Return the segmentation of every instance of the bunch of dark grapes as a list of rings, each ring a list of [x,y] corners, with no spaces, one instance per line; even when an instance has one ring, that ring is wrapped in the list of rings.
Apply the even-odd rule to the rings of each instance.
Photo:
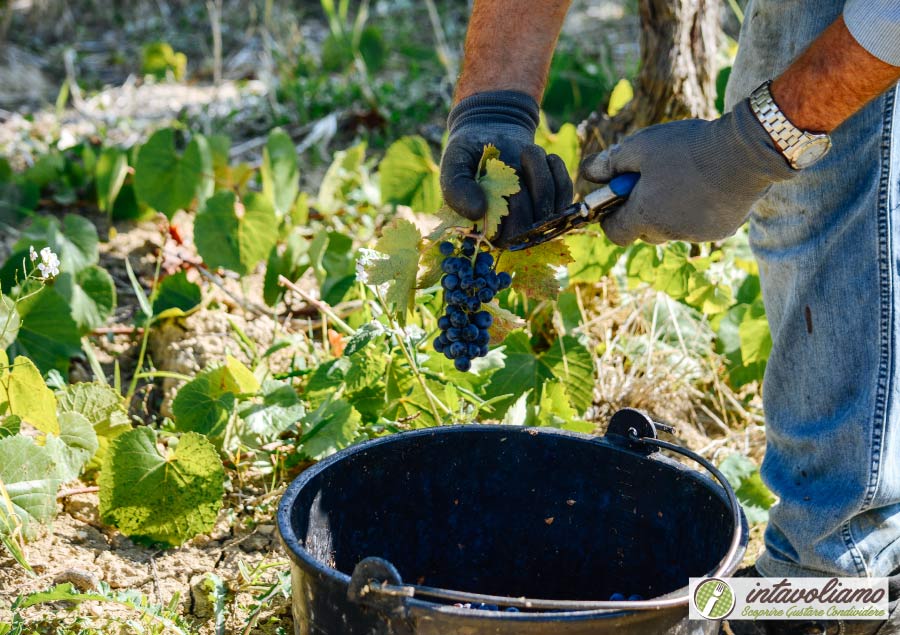
[[[492,315],[480,307],[492,300],[497,292],[510,286],[511,276],[506,272],[494,272],[494,258],[486,251],[478,251],[474,239],[466,237],[458,251],[454,244],[444,241],[439,246],[440,252],[444,257],[442,264],[443,276],[441,282],[444,292],[446,313],[437,320],[441,334],[433,341],[435,350],[453,360],[456,368],[464,372],[470,369],[472,359],[487,355],[490,338],[488,330],[494,321]]]

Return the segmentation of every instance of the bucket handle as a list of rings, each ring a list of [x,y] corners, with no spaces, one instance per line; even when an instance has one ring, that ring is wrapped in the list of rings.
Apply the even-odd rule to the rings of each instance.
[[[381,558],[365,558],[357,564],[351,577],[348,596],[351,601],[382,610],[387,610],[405,616],[407,601],[413,598],[428,598],[452,601],[456,603],[486,604],[535,610],[565,611],[570,612],[606,610],[625,611],[668,608],[688,605],[689,596],[632,601],[595,601],[539,599],[479,594],[427,586],[402,584],[399,574],[391,563]],[[724,476],[712,463],[693,451],[657,438],[657,428],[671,431],[671,427],[652,421],[645,413],[627,407],[616,412],[610,421],[607,435],[618,437],[631,448],[649,453],[664,449],[677,453],[694,461],[711,473],[723,488],[728,499],[733,519],[734,530],[729,548],[710,577],[722,577],[731,564],[740,547],[743,526],[741,509],[733,489]]]

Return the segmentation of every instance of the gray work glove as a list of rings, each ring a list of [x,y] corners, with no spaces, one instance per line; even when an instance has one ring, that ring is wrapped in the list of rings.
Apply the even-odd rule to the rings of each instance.
[[[492,91],[475,94],[462,100],[451,110],[448,120],[449,139],[441,161],[440,184],[446,203],[459,214],[475,222],[486,214],[486,196],[476,181],[476,173],[485,144],[494,144],[500,152],[500,159],[515,169],[520,179],[521,190],[509,199],[509,214],[502,220],[498,236],[492,241],[499,246],[506,244],[531,227],[534,222],[543,220],[569,205],[573,197],[573,186],[565,165],[560,157],[548,154],[534,143],[534,134],[539,122],[539,106],[531,96],[513,91]]]
[[[656,125],[637,132],[606,151],[587,157],[579,169],[586,180],[606,184],[616,175],[627,172],[638,172],[641,176],[626,202],[602,222],[603,229],[612,242],[624,246],[638,239],[653,243],[675,240],[703,242],[725,238],[736,232],[746,219],[754,202],[761,197],[772,183],[792,178],[799,173],[790,166],[752,112],[748,101],[743,101],[731,112],[714,121],[692,119]]]

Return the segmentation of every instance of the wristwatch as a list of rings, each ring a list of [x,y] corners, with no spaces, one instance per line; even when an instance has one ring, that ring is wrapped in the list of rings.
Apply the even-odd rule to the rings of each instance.
[[[767,81],[751,93],[750,100],[751,109],[784,157],[793,168],[799,170],[812,166],[826,155],[833,145],[829,134],[816,134],[802,130],[791,123],[775,102],[770,91],[771,81]]]

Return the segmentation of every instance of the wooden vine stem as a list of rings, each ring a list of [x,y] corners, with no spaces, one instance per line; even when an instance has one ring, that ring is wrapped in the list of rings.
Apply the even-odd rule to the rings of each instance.
[[[600,108],[578,127],[582,143],[582,157],[604,150],[632,132],[657,123],[691,117],[711,119],[718,115],[715,107],[718,46],[721,38],[720,18],[721,0],[639,0],[641,66],[635,82],[633,100],[611,119]],[[578,180],[576,190],[583,194],[597,186]]]

